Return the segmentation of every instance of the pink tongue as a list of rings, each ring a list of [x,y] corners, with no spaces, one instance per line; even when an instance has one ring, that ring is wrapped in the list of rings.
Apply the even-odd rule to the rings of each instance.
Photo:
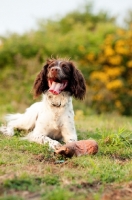
[[[59,94],[63,88],[64,87],[64,83],[62,83],[52,82],[52,84],[49,89],[49,91],[53,93],[54,94]]]

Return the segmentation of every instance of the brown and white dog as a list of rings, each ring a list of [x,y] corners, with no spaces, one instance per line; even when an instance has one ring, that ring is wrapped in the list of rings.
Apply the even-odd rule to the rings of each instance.
[[[82,74],[75,66],[72,62],[68,60],[58,59],[49,59],[46,63],[43,68],[38,75],[34,83],[33,89],[35,98],[42,94],[43,94],[43,98],[41,102],[35,103],[28,108],[27,108],[25,113],[21,114],[11,114],[6,117],[7,122],[7,126],[0,127],[0,130],[3,134],[12,136],[14,133],[14,128],[26,130],[32,130],[24,139],[42,144],[44,144],[48,142],[50,147],[54,149],[56,146],[60,145],[59,141],[62,140],[66,143],[77,140],[77,136],[74,123],[74,114],[72,102],[72,96],[76,98],[81,100],[84,98],[86,91],[85,81]]]

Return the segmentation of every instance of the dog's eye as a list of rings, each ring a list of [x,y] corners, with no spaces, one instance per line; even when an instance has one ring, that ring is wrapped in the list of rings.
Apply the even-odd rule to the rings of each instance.
[[[67,68],[67,65],[66,64],[62,64],[62,68]]]
[[[53,66],[51,65],[49,65],[48,68],[49,69]]]

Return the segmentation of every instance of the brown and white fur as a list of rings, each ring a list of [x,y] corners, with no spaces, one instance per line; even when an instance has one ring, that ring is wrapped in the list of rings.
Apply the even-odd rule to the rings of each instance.
[[[24,114],[15,114],[7,115],[6,119],[8,123],[7,122],[7,126],[0,127],[0,132],[6,135],[13,136],[14,134],[14,128],[19,129],[28,130],[32,130],[24,139],[42,144],[44,144],[48,142],[50,147],[54,149],[55,147],[60,145],[59,141],[62,140],[66,143],[77,140],[77,136],[74,123],[74,114],[72,102],[72,95],[76,98],[81,100],[84,98],[86,90],[85,81],[82,74],[75,66],[72,62],[68,60],[58,59],[49,59],[44,66],[38,75],[34,83],[33,89],[34,93],[34,97],[37,97],[42,94],[43,96],[42,101],[35,103],[28,108]]]

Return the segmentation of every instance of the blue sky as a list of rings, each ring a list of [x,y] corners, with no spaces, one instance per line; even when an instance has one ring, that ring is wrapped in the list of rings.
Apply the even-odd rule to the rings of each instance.
[[[0,35],[4,35],[5,33],[12,32],[22,33],[31,29],[35,29],[37,25],[37,19],[53,18],[57,16],[63,16],[70,11],[74,10],[75,8],[79,8],[81,4],[82,4],[87,0],[0,0]],[[122,19],[127,15],[128,8],[132,10],[132,0],[93,0],[94,4],[94,11],[96,12],[100,10],[105,10],[112,14],[116,15],[118,23],[122,23]]]

